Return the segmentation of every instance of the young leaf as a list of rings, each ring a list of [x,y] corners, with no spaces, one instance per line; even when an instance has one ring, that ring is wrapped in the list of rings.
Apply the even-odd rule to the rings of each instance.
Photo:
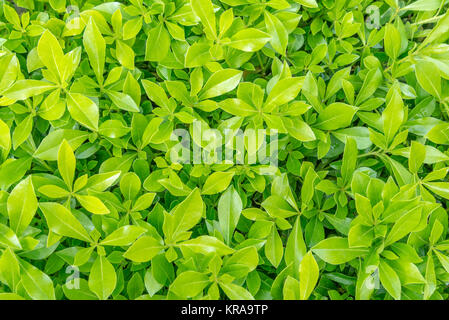
[[[92,266],[89,276],[88,285],[90,290],[95,293],[100,300],[106,300],[111,295],[115,288],[117,284],[117,276],[113,265],[109,262],[105,256],[98,256],[93,265]]]
[[[68,97],[67,104],[68,109],[72,117],[81,124],[91,130],[96,131],[98,130],[99,114],[98,106],[91,100],[87,97],[81,94],[77,93],[70,93]]]
[[[216,22],[213,5],[210,0],[191,0],[190,3],[193,11],[200,19],[204,29],[204,31],[208,39],[212,40],[217,38],[216,26]]]
[[[44,31],[44,32],[39,40],[37,48],[40,59],[45,66],[61,81],[63,80],[64,70],[65,67],[64,54],[60,45],[58,41],[54,35],[48,30]]]
[[[30,224],[34,216],[38,206],[37,199],[35,194],[31,176],[28,177],[15,186],[8,198],[7,203],[7,207],[10,224],[10,226],[13,232],[18,235],[21,235]]]
[[[92,241],[89,235],[86,230],[83,226],[68,209],[61,205],[57,203],[46,202],[44,203],[40,203],[39,206],[43,213],[45,217],[50,230],[62,236],[66,236],[88,242]]]
[[[83,42],[84,46],[89,58],[89,62],[96,76],[99,83],[103,85],[103,77],[105,61],[106,51],[106,44],[104,39],[100,31],[95,23],[94,19],[90,18],[84,32],[83,38]]]
[[[232,239],[234,231],[236,227],[239,220],[242,209],[242,202],[240,197],[237,191],[231,185],[222,195],[218,203],[218,217],[221,230],[226,243],[229,245]]]
[[[59,149],[58,154],[58,169],[67,187],[71,190],[72,188],[74,177],[76,165],[76,160],[72,150],[68,142],[64,139]]]
[[[319,276],[319,269],[318,265],[315,260],[311,251],[309,251],[303,258],[300,265],[299,273],[299,277],[300,299],[303,300],[307,300],[314,288],[318,280]]]

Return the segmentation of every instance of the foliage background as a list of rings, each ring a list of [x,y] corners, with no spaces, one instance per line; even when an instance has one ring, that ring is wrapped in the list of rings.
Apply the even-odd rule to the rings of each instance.
[[[449,275],[448,214],[449,184],[446,180],[449,137],[449,17],[447,0],[321,0],[156,0],[111,2],[50,0],[46,1],[18,0],[14,3],[2,0],[0,36],[0,299],[447,299]],[[261,174],[264,165],[172,164],[169,155],[175,144],[169,136],[176,127],[191,130],[194,120],[206,129],[276,129],[279,133],[279,166],[269,175]]]

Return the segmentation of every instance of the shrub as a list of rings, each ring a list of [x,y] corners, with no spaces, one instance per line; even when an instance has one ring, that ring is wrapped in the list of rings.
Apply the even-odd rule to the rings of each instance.
[[[449,83],[449,11],[445,0],[271,0],[134,0],[103,3],[97,0],[20,0],[2,3],[0,26],[0,299],[397,299],[448,299],[449,272],[448,205]]]

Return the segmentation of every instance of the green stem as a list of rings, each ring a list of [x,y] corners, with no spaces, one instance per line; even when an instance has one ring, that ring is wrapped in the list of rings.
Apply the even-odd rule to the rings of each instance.
[[[425,24],[437,22],[442,16],[443,18],[443,15],[439,16],[439,15],[428,19],[413,23],[412,26],[420,25]]]

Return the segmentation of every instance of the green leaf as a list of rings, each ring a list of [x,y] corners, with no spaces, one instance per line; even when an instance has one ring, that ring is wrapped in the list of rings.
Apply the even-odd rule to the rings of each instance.
[[[70,283],[71,282],[65,284],[62,288],[65,296],[70,300],[98,300],[97,296],[91,291],[89,289],[87,280],[81,278],[80,280],[79,278],[79,286],[78,290],[77,287]]]
[[[278,195],[272,195],[263,201],[261,205],[271,216],[276,217],[283,218],[287,218],[296,215],[297,213],[293,207],[284,199],[285,198]]]
[[[286,300],[298,300],[300,299],[299,286],[299,281],[289,275],[288,275],[286,279],[285,280],[283,290],[283,299]]]
[[[71,211],[61,205],[57,203],[45,202],[41,202],[39,206],[43,213],[47,222],[49,229],[53,232],[62,236],[66,236],[88,242],[92,241],[89,235],[86,230],[83,226],[71,212]]]
[[[21,267],[21,282],[26,292],[32,299],[37,300],[55,300],[55,292],[52,280],[49,276],[37,268],[30,264],[24,261],[20,261]]]
[[[122,194],[125,198],[127,200],[132,200],[136,197],[140,190],[141,186],[141,182],[139,178],[135,173],[130,172],[125,174],[124,174],[120,181],[120,190]]]
[[[348,241],[346,238],[336,237],[331,237],[323,240],[313,247],[312,250],[316,255],[326,262],[332,264],[342,264],[364,255],[368,253],[368,249],[362,248],[353,248],[349,247]]]
[[[440,0],[418,0],[410,4],[400,9],[405,11],[407,10],[414,11],[432,11],[438,9],[440,6],[442,1]]]
[[[18,181],[25,175],[26,171],[30,169],[32,158],[23,158],[21,159],[10,159],[5,161],[0,167],[0,186],[2,189],[6,189],[14,183]]]
[[[180,274],[173,282],[170,287],[170,291],[174,293],[178,296],[183,299],[195,297],[195,296],[199,295],[210,282],[209,277],[205,274],[199,272],[193,271],[187,271]]]
[[[115,246],[125,246],[129,245],[134,242],[137,238],[145,232],[145,229],[137,226],[128,225],[122,227],[115,230],[103,240],[99,243],[102,245]]]
[[[233,48],[235,48],[247,52],[255,52],[259,50],[271,39],[270,35],[264,32],[254,28],[248,28],[240,31],[236,33],[231,37],[231,41],[228,45]]]
[[[156,83],[146,80],[142,80],[142,84],[146,93],[149,98],[159,106],[162,107],[168,108],[169,106],[168,98],[164,90]]]
[[[213,73],[204,86],[200,92],[199,97],[200,100],[203,100],[215,97],[226,93],[236,88],[242,76],[242,72],[238,70],[232,69],[225,69]]]
[[[181,249],[186,248],[191,250],[196,253],[199,253],[207,255],[208,254],[226,255],[234,252],[234,250],[226,245],[221,241],[214,237],[210,236],[203,235],[190,240],[185,241],[178,245]]]
[[[49,0],[50,4],[53,9],[59,12],[64,11],[66,3],[66,1],[64,0]]]
[[[139,112],[139,108],[131,96],[127,94],[121,92],[109,90],[105,91],[116,107],[123,110],[133,112]]]
[[[294,269],[299,271],[299,267],[300,263],[307,251],[306,245],[305,244],[299,216],[296,219],[296,220],[292,230],[287,240],[284,258],[287,265],[294,264]]]
[[[58,152],[58,170],[67,186],[71,191],[76,167],[76,160],[72,150],[70,146],[66,140],[63,140]]]
[[[377,90],[381,83],[383,78],[382,73],[378,68],[373,68],[367,73],[365,78],[364,79],[363,84],[357,96],[355,103],[358,106],[364,102],[367,99],[373,95],[376,90]]]
[[[228,172],[215,172],[210,175],[206,180],[203,187],[202,194],[207,195],[219,193],[227,189],[234,175],[234,172],[230,171],[226,171]]]
[[[24,100],[30,97],[39,95],[45,92],[56,88],[57,87],[53,84],[45,81],[28,79],[19,80],[12,85],[9,89],[4,92],[5,97],[14,100]]]
[[[264,19],[268,34],[271,36],[270,44],[276,52],[282,55],[285,55],[288,42],[288,33],[285,27],[278,17],[272,14],[267,11],[264,11]]]
[[[164,247],[160,242],[154,238],[150,236],[143,236],[135,241],[133,245],[124,253],[124,257],[135,262],[144,262],[149,261],[155,256],[161,252]]]
[[[48,30],[45,30],[38,42],[37,49],[39,57],[42,62],[54,75],[54,76],[58,77],[59,81],[63,81],[64,70],[65,68],[64,54],[60,45],[58,41],[54,35]]]
[[[310,8],[317,8],[318,6],[317,2],[314,0],[294,0],[299,3],[305,7]]]
[[[22,247],[16,234],[8,227],[2,224],[0,224],[0,246],[5,247],[9,247],[13,249],[18,250],[22,249]]]
[[[393,24],[387,24],[385,28],[384,44],[385,50],[387,54],[390,58],[394,60],[398,57],[401,47],[401,37],[399,32]]]
[[[449,199],[449,182],[429,182],[425,184],[426,187],[434,193],[446,199]]]
[[[317,121],[316,127],[323,130],[336,130],[342,128],[348,127],[351,123],[356,111],[355,107],[342,103],[333,103],[325,108],[318,116]]]
[[[165,235],[174,239],[179,235],[191,229],[200,221],[203,214],[204,206],[200,193],[198,189],[194,189],[186,198],[186,199],[179,204],[173,209],[171,214],[165,216],[164,225],[164,233]]]
[[[194,44],[190,46],[187,50],[185,58],[185,67],[189,68],[193,68],[202,66],[212,60],[212,57],[210,53],[210,45],[203,43],[194,43]]]
[[[258,112],[255,108],[243,101],[244,100],[230,98],[222,101],[219,104],[220,108],[229,113],[233,115],[244,117],[251,116]]]
[[[415,67],[415,72],[417,80],[421,87],[433,96],[437,98],[437,99],[441,99],[442,95],[441,79],[440,72],[439,68],[434,64],[430,62],[426,61],[419,60]]]
[[[309,251],[303,258],[300,264],[299,276],[300,300],[307,300],[313,291],[314,287],[315,287],[319,277],[319,269],[318,265],[315,260],[311,251]]]
[[[397,220],[391,229],[385,241],[385,245],[389,245],[399,240],[414,230],[418,225],[420,221],[421,217],[422,207],[416,207],[403,215]]]
[[[167,55],[169,51],[170,45],[170,36],[163,24],[164,23],[159,23],[156,27],[152,28],[148,34],[148,37],[146,43],[145,59],[151,61],[162,61]]]
[[[134,68],[134,52],[131,47],[130,47],[125,43],[123,41],[117,40],[116,45],[116,53],[117,59],[120,63],[123,66],[131,70],[135,69]]]
[[[231,185],[222,195],[219,200],[218,205],[218,217],[220,228],[226,243],[229,245],[232,239],[234,231],[236,227],[239,220],[242,209],[242,202],[240,197],[238,193]]]
[[[95,293],[97,297],[101,300],[106,300],[111,295],[115,288],[117,284],[117,276],[114,268],[112,264],[107,260],[105,256],[98,256],[93,265],[92,266],[89,276],[88,285],[90,290]]]
[[[33,116],[29,115],[17,126],[13,133],[12,139],[13,141],[13,148],[16,149],[28,138],[32,130],[33,124]]]
[[[213,6],[211,0],[189,0],[193,11],[200,19],[204,29],[204,31],[208,39],[213,40],[217,38],[216,25],[216,21]]]
[[[94,19],[90,19],[85,29],[83,37],[83,44],[86,51],[88,55],[90,64],[96,76],[99,83],[103,85],[103,75],[105,62],[106,50],[106,44],[104,39],[100,31],[96,25]]]
[[[3,7],[3,11],[5,18],[17,28],[20,30],[21,26],[21,23],[18,15],[15,9],[6,4],[3,4],[2,9]]]
[[[20,265],[18,259],[10,248],[6,248],[0,258],[0,281],[6,284],[12,291],[16,291],[16,287],[18,283],[19,283],[21,279],[20,274]]]
[[[449,144],[449,124],[447,123],[442,123],[435,125],[427,132],[426,137],[426,138],[435,143],[440,144]]]
[[[379,267],[379,274],[380,280],[382,284],[391,296],[397,300],[401,299],[401,285],[400,280],[396,273],[394,269],[390,267],[387,263],[381,260]]]
[[[244,288],[233,283],[226,283],[220,282],[219,284],[222,289],[225,293],[228,298],[232,300],[254,300],[254,297]]]
[[[424,161],[426,156],[426,150],[425,146],[416,141],[412,141],[410,150],[409,167],[410,172],[415,173],[417,173]]]
[[[357,157],[357,146],[355,140],[351,138],[347,138],[346,141],[343,157],[341,170],[342,176],[345,182],[348,183],[351,181],[352,175],[355,169],[356,169]]]
[[[2,120],[0,120],[0,148],[2,148],[4,152],[9,152],[11,145],[11,139],[10,130],[7,124]]]
[[[254,246],[243,248],[237,251],[230,257],[225,262],[220,272],[228,274],[236,278],[242,278],[246,276],[256,268],[259,262],[259,258],[257,250]]]
[[[271,90],[266,100],[263,108],[265,112],[270,112],[276,107],[287,103],[296,98],[297,94],[298,95],[304,81],[304,78],[300,77],[295,77],[293,78],[289,78],[283,79],[278,81]]]
[[[18,0],[1,3],[0,24],[0,299],[121,300],[315,299],[320,300],[444,300],[448,297],[449,245],[448,220],[449,124],[449,0],[334,1],[300,0],[146,0],[114,1]]]
[[[77,93],[71,93],[68,95],[67,106],[69,111],[72,117],[78,122],[89,129],[94,131],[98,131],[99,113],[99,109],[97,105],[91,100],[87,97],[81,94]]]
[[[90,190],[101,191],[100,192],[105,190],[116,182],[119,177],[121,172],[119,171],[112,171],[110,172],[102,173],[94,175],[88,178],[88,179],[84,187],[84,189]]]
[[[37,199],[35,194],[31,176],[28,177],[15,186],[8,198],[7,203],[8,214],[11,228],[14,233],[20,236],[30,224],[36,212],[38,203],[37,204]]]
[[[449,30],[449,12],[446,12],[443,17],[441,17],[436,25],[427,36],[424,41],[420,44],[419,48],[422,48],[431,43],[436,42],[443,42],[448,39],[447,34]]]
[[[282,241],[277,230],[275,226],[273,225],[267,239],[265,246],[265,254],[267,258],[274,267],[277,267],[280,263],[282,259],[284,252]]]
[[[82,206],[87,210],[92,213],[102,215],[110,213],[110,211],[104,204],[100,199],[94,196],[86,195],[75,195],[75,197]]]
[[[311,141],[316,140],[316,137],[312,129],[307,123],[303,121],[298,118],[283,118],[283,123],[289,134],[296,139],[303,142]]]
[[[64,139],[66,140],[72,149],[72,150],[76,150],[88,137],[88,132],[76,130],[66,129],[59,129],[51,132],[43,139],[34,154],[34,158],[35,157],[42,160],[57,160],[57,157],[60,146]]]
[[[436,250],[435,249],[435,254],[443,267],[447,273],[449,269],[449,257],[446,257],[448,256],[442,254]]]
[[[25,300],[24,298],[14,293],[0,293],[0,300]]]

